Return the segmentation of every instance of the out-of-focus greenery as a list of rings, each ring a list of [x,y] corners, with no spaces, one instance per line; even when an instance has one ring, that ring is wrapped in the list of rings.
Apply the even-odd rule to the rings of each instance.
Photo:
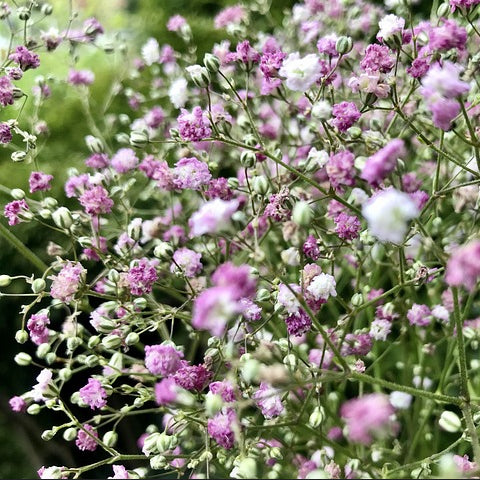
[[[41,75],[46,78],[53,94],[38,111],[38,119],[47,122],[49,133],[46,138],[39,137],[37,158],[41,169],[55,176],[51,195],[64,201],[63,187],[68,167],[83,168],[83,161],[88,155],[84,140],[85,135],[92,133],[87,123],[79,120],[84,118],[78,91],[73,87],[67,88],[59,83],[66,78],[69,68],[88,68],[94,71],[96,80],[91,88],[91,108],[103,103],[107,92],[114,79],[118,77],[124,64],[121,54],[117,52],[107,56],[102,50],[81,46],[78,64],[74,62],[65,43],[53,55],[43,54],[40,68],[27,74],[18,85],[30,96],[20,119],[20,125],[26,128],[35,113],[31,93],[35,77]],[[15,370],[15,376],[11,375],[11,362],[20,349],[14,340],[15,331],[20,327],[19,311],[22,301],[5,296],[0,303],[0,335],[2,339],[2,360],[0,364],[0,379],[2,386],[0,398],[0,478],[34,478],[40,465],[76,465],[75,456],[87,455],[81,452],[71,452],[61,438],[45,442],[40,437],[42,431],[56,422],[45,413],[38,417],[11,413],[8,404],[8,398],[28,390],[35,382],[32,369]],[[199,58],[215,44],[226,36],[213,28],[213,18],[220,9],[239,2],[219,0],[76,0],[71,2],[74,10],[79,12],[78,21],[94,16],[99,19],[114,43],[124,42],[130,52],[138,52],[141,45],[148,37],[155,37],[160,44],[169,43],[175,48],[182,48],[181,40],[166,30],[166,24],[171,15],[180,14],[190,22]],[[16,188],[28,189],[28,178],[33,165],[12,162],[10,146],[0,147],[0,184],[5,188],[0,190],[0,202],[2,206],[11,200],[5,189]],[[32,275],[34,268],[3,240],[0,240],[0,273]],[[38,225],[20,224],[13,232],[43,259],[49,238],[43,238]],[[61,32],[68,23],[70,2],[66,0],[49,0],[54,8],[53,20]],[[273,0],[271,22],[280,21],[284,8],[293,6],[293,0]],[[0,111],[0,121],[15,117],[20,107],[16,105]],[[135,441],[137,432],[124,432],[130,443]],[[20,283],[14,283],[8,291],[19,293]],[[0,31],[3,37],[9,33],[6,28]],[[19,150],[24,146],[17,142]],[[3,215],[0,221],[6,224]],[[121,32],[117,37],[113,32]],[[34,356],[34,348],[29,351]]]

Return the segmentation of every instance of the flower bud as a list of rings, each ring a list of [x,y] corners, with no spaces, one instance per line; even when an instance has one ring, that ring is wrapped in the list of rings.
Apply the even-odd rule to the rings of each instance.
[[[39,210],[39,214],[43,219],[48,220],[51,218],[52,214],[52,212],[48,209],[44,209],[46,208]]]
[[[298,249],[294,247],[291,247],[287,249],[282,251],[280,255],[283,263],[290,266],[296,266],[300,265],[300,254]]]
[[[115,349],[121,346],[122,342],[122,341],[120,337],[116,335],[108,335],[102,339],[102,345],[107,349]]]
[[[16,189],[12,189],[10,193],[12,197],[16,200],[21,200],[25,198],[25,191],[19,188],[14,188]]]
[[[27,408],[27,413],[31,415],[36,415],[39,413],[40,413],[41,408],[39,404],[34,403]]]
[[[271,296],[270,292],[267,289],[263,288],[262,288],[257,291],[256,299],[260,302],[266,302],[270,300]]]
[[[109,318],[105,317],[101,317],[96,326],[97,331],[107,334],[111,332],[117,328],[117,322]]]
[[[341,55],[345,55],[348,53],[350,53],[353,47],[353,41],[351,37],[346,37],[342,35],[341,37],[338,37],[337,42],[335,45],[335,50]]]
[[[444,430],[448,432],[453,433],[460,431],[462,427],[461,421],[457,414],[451,411],[443,411],[440,417],[439,422],[439,426]]]
[[[112,431],[107,431],[104,436],[102,440],[105,445],[109,447],[114,447],[118,440],[118,435],[116,432]]]
[[[45,362],[49,365],[53,364],[56,361],[57,357],[56,353],[52,352],[50,352],[45,355]]]
[[[32,357],[28,354],[25,352],[21,352],[16,355],[15,355],[14,359],[15,363],[21,366],[26,366],[30,365],[32,361]]]
[[[147,308],[148,304],[147,300],[145,298],[141,297],[134,299],[133,304],[135,308],[136,309],[143,310]]]
[[[139,335],[135,332],[130,332],[127,336],[125,340],[126,345],[130,346],[134,345],[138,343],[140,339]]]
[[[119,352],[115,352],[112,356],[108,364],[110,367],[119,372],[123,369],[123,355]]]
[[[126,144],[130,144],[130,137],[127,133],[123,132],[122,132],[115,135],[115,139],[118,143],[128,145]]]
[[[44,3],[41,8],[41,13],[46,16],[47,16],[51,15],[53,11],[53,7],[52,5],[48,3]]]
[[[72,441],[76,438],[77,434],[77,429],[73,427],[69,427],[63,432],[63,436],[64,440],[68,441]]]
[[[42,432],[41,437],[44,441],[48,441],[52,439],[55,435],[56,433],[54,430],[50,429]]]
[[[351,304],[356,307],[357,307],[363,304],[364,301],[363,296],[361,293],[356,293],[352,296],[351,300]]]
[[[238,188],[239,186],[239,180],[235,177],[229,177],[227,181],[227,182],[229,188],[234,190]]]
[[[105,149],[103,143],[100,139],[96,137],[91,135],[88,135],[85,137],[85,141],[88,149],[93,153],[103,153]]]
[[[224,403],[221,396],[217,394],[212,394],[210,391],[205,397],[205,408],[206,414],[210,417],[214,415],[219,412],[222,408]]]
[[[281,449],[278,447],[272,447],[269,452],[269,456],[273,458],[278,460],[282,460],[283,459],[283,455]]]
[[[243,167],[248,168],[250,168],[254,166],[256,162],[256,154],[252,151],[245,151],[241,153],[240,161]]]
[[[153,252],[154,256],[163,260],[169,259],[172,256],[173,250],[172,246],[166,242],[159,242],[157,246],[153,249]]]
[[[68,230],[73,224],[73,218],[68,208],[64,207],[60,207],[52,213],[52,219],[56,226],[62,229]]]
[[[164,469],[167,465],[167,463],[166,458],[162,455],[156,455],[150,459],[150,467],[154,470],[160,470]]]
[[[64,368],[62,368],[58,373],[60,380],[64,381],[68,381],[72,376],[72,371],[70,368],[66,367]]]
[[[258,377],[258,375],[260,368],[260,363],[256,359],[250,358],[243,361],[242,360],[245,356],[244,354],[241,358],[242,367],[241,365],[241,375],[245,382],[249,384]]]
[[[293,222],[300,226],[310,226],[313,216],[313,211],[307,202],[303,201],[299,201],[294,205],[292,214],[292,218]]]
[[[42,359],[50,352],[51,346],[47,343],[42,343],[37,347],[36,354],[37,357]]]
[[[234,461],[235,467],[230,473],[231,478],[247,479],[253,479],[257,478],[257,465],[256,461],[252,458],[247,457],[242,459],[238,458]]]
[[[4,275],[0,275],[0,287],[6,287],[10,285],[12,281],[12,278],[8,275],[2,274]]]
[[[291,354],[286,355],[283,360],[283,364],[292,372],[296,369],[298,363],[297,358],[294,353],[289,353]]]
[[[129,141],[130,145],[131,145],[136,148],[143,148],[149,143],[149,139],[148,132],[145,130],[135,130],[130,133]]]
[[[199,65],[193,65],[186,68],[186,69],[195,85],[201,88],[207,87],[211,80],[209,72],[206,68]]]
[[[26,7],[22,7],[24,6],[20,7],[19,7],[17,11],[17,14],[20,20],[25,21],[29,20],[31,14],[30,10]]]
[[[206,53],[203,59],[203,63],[209,72],[214,73],[218,72],[220,68],[220,61],[218,57],[210,53]]]
[[[11,154],[11,158],[13,162],[23,162],[25,159],[27,155],[26,152],[22,151],[16,151]]]
[[[33,293],[37,294],[43,292],[46,287],[46,282],[41,278],[36,278],[32,283],[32,289]]]
[[[69,352],[70,353],[77,349],[83,342],[81,338],[77,337],[69,337],[67,340],[67,348]]]
[[[174,436],[169,435],[164,432],[161,432],[156,438],[156,446],[157,450],[161,453],[163,453],[176,447],[177,441],[176,437]]]
[[[332,107],[331,105],[328,101],[324,100],[320,100],[314,104],[311,110],[311,115],[315,118],[317,118],[321,120],[327,120],[331,117]]]
[[[320,426],[325,418],[324,408],[320,406],[316,406],[309,418],[309,424],[312,428],[316,428]]]
[[[90,349],[94,348],[99,345],[100,341],[100,337],[96,335],[95,335],[91,337],[90,337],[87,344]]]
[[[99,361],[97,356],[92,354],[93,355],[88,355],[85,360],[85,365],[91,368],[97,365]]]
[[[437,10],[437,18],[444,18],[448,17],[449,14],[451,10],[450,11],[450,7],[449,3],[446,2],[441,4],[440,5]]]
[[[27,341],[29,337],[27,332],[24,330],[18,330],[15,335],[15,339],[19,344],[23,344]]]
[[[19,88],[18,87],[14,87],[13,90],[13,98],[15,99],[19,99],[25,96],[24,92]],[[31,146],[34,148],[35,148],[35,145]],[[21,152],[23,153],[27,154],[25,152]]]
[[[269,188],[269,184],[267,178],[264,176],[258,176],[253,178],[252,182],[253,188],[254,191],[260,195],[264,195],[268,192]]]

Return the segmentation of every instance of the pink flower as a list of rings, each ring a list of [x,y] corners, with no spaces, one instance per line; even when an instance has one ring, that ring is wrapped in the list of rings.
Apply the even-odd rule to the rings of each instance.
[[[106,397],[107,399],[107,393],[103,387],[100,381],[90,377],[87,384],[79,390],[80,397],[82,401],[88,405],[91,409],[102,408],[107,404]]]
[[[13,396],[15,397],[10,398],[9,403],[10,407],[13,412],[17,412],[17,413],[26,411],[27,407],[27,405],[25,401],[22,397],[18,396]]]
[[[207,429],[208,433],[218,444],[226,449],[230,449],[233,448],[235,437],[233,428],[238,422],[236,412],[231,408],[224,408],[212,418],[207,421]]]
[[[98,445],[96,439],[98,439],[98,434],[96,430],[92,426],[88,424],[84,424],[83,429],[79,429],[76,440],[76,445],[80,450],[85,451],[95,451]]]
[[[404,141],[400,139],[393,139],[384,147],[367,159],[361,174],[361,178],[365,179],[371,186],[377,186],[395,169],[398,159],[406,154]]]
[[[181,387],[187,390],[195,390],[199,391],[203,390],[210,381],[213,376],[213,372],[211,371],[203,365],[189,365],[187,361],[182,361],[182,365],[173,376],[176,383]]]
[[[48,311],[44,310],[38,313],[31,316],[27,323],[27,327],[29,331],[32,342],[37,345],[40,345],[48,342],[49,332],[48,325],[50,324],[50,320],[48,316]]]
[[[0,123],[0,143],[5,144],[10,143],[12,139],[12,135],[10,126],[6,123]]]
[[[475,240],[465,245],[458,248],[453,252],[447,264],[446,269],[445,280],[449,286],[462,286],[471,291],[474,289],[480,276],[480,240]]]
[[[111,159],[111,165],[113,169],[119,173],[125,173],[135,168],[138,164],[139,160],[136,155],[135,151],[129,148],[120,148],[117,152]]]
[[[477,470],[477,464],[474,462],[469,461],[469,459],[468,455],[464,455],[462,458],[460,455],[453,455],[453,460],[456,465],[461,472],[464,473],[473,472],[471,471]]]
[[[342,212],[334,219],[336,226],[335,231],[339,237],[343,240],[353,240],[358,238],[361,228],[361,224],[359,220],[356,216],[352,216],[345,214],[347,213]]]
[[[387,73],[392,70],[395,64],[395,60],[391,55],[390,49],[386,46],[375,44],[371,44],[367,46],[364,57],[361,62],[360,65],[362,69],[368,72],[376,72]]]
[[[353,186],[355,182],[354,181],[355,172],[354,163],[354,154],[346,149],[335,154],[332,153],[326,165],[326,172],[332,186],[336,189],[343,186]]]
[[[279,390],[264,382],[261,382],[260,386],[253,395],[257,405],[266,419],[271,419],[278,416],[283,412],[284,408],[281,399]]]
[[[200,260],[202,257],[201,253],[198,253],[185,247],[175,250],[173,257],[173,261],[170,267],[170,272],[180,272],[184,274],[187,278],[192,278],[200,272],[203,266]]]
[[[231,24],[238,24],[246,18],[246,12],[243,6],[239,5],[233,5],[235,6],[228,7],[220,11],[216,16],[214,20],[214,24],[216,29],[220,29],[226,27]]]
[[[246,265],[235,266],[232,262],[227,262],[217,267],[212,276],[212,282],[215,286],[222,287],[229,287],[232,291],[232,297],[235,299],[239,299],[245,297],[253,297],[256,290],[256,279],[252,276],[250,267]]]
[[[51,287],[50,293],[52,297],[67,303],[73,299],[80,287],[80,284],[84,276],[86,271],[80,263],[71,262],[69,261],[63,266],[61,271],[56,275],[48,277],[53,280]]]
[[[185,18],[180,15],[175,15],[171,17],[170,17],[167,23],[167,30],[175,32],[179,31],[187,25]]]
[[[29,207],[25,200],[15,200],[5,205],[4,210],[4,214],[8,221],[8,225],[12,226],[16,225],[21,222],[21,215],[29,210]]]
[[[212,394],[217,394],[221,396],[224,402],[233,402],[236,398],[235,391],[234,387],[231,382],[227,380],[219,381],[210,383],[209,389]]]
[[[0,104],[3,106],[11,105],[14,103],[13,92],[13,85],[9,77],[5,76],[0,76]]]
[[[147,258],[143,258],[138,260],[135,265],[131,267],[127,275],[127,280],[129,284],[131,293],[138,296],[151,293],[154,283],[158,280],[158,275],[155,266],[159,263],[155,260],[148,260]]]
[[[312,321],[308,314],[301,308],[298,312],[290,315],[285,318],[285,322],[287,327],[288,334],[299,337],[311,330]]]
[[[9,59],[13,61],[18,64],[23,71],[30,69],[34,69],[40,66],[40,61],[38,55],[30,51],[24,46],[17,46],[15,52],[9,56]]]
[[[45,191],[50,189],[51,187],[50,183],[54,176],[41,172],[32,172],[30,175],[29,182],[30,194],[39,191]]]
[[[212,176],[206,163],[201,161],[194,157],[185,158],[180,160],[176,163],[172,173],[173,173],[173,183],[176,188],[181,189],[187,189],[200,190],[202,186],[207,185]]]
[[[207,116],[198,105],[192,109],[191,113],[182,107],[181,112],[177,120],[179,131],[182,140],[187,141],[197,142],[207,138],[211,135],[211,130]]]
[[[165,405],[170,404],[175,402],[178,396],[179,387],[173,377],[169,377],[163,379],[155,385],[155,400],[158,405]]]
[[[189,220],[190,234],[191,237],[197,237],[209,233],[215,233],[226,226],[229,222],[234,212],[238,209],[239,203],[237,200],[226,201],[216,198],[216,199],[206,202],[197,212],[193,213]]]
[[[181,360],[183,357],[183,353],[177,350],[174,346],[166,344],[160,344],[158,345],[145,346],[145,365],[150,372],[155,375],[160,375],[167,376],[176,372],[181,365]]]
[[[110,213],[114,204],[113,200],[109,197],[108,192],[104,187],[98,185],[88,189],[83,192],[79,199],[80,204],[85,208],[85,212],[91,215],[98,215],[103,214]]]
[[[385,432],[390,422],[390,416],[394,413],[394,409],[390,404],[388,396],[380,393],[366,394],[362,397],[350,400],[344,403],[341,408],[340,413],[342,417],[346,422],[348,429],[348,438],[352,441],[368,445],[372,443],[374,435]]]
[[[129,479],[130,477],[128,472],[124,466],[122,465],[112,465],[114,476],[112,477],[106,477],[110,480],[111,479]]]
[[[335,118],[331,122],[333,126],[337,128],[341,132],[345,132],[360,118],[361,114],[356,106],[353,102],[348,102],[344,101],[334,105],[332,109],[332,113]]]
[[[68,82],[73,85],[89,85],[93,83],[95,78],[94,73],[89,70],[76,70],[70,69],[68,76]]]

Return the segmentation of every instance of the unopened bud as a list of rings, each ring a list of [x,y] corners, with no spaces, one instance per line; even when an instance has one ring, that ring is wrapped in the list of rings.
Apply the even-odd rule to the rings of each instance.
[[[19,188],[14,188],[16,189],[12,189],[10,193],[12,197],[16,200],[21,200],[25,198],[25,191]]]
[[[46,16],[47,16],[51,15],[53,11],[53,7],[51,4],[47,3],[46,3],[42,5],[41,9],[41,13]]]
[[[66,367],[64,368],[62,368],[58,373],[60,380],[64,381],[68,381],[72,376],[72,371],[70,368]]]
[[[20,344],[24,344],[28,339],[28,333],[24,330],[18,330],[15,335],[15,340]]]
[[[16,151],[11,154],[11,158],[13,162],[23,162],[25,159],[27,155],[26,152],[22,151]]]
[[[52,439],[55,435],[56,432],[53,430],[49,429],[42,432],[41,437],[44,441],[48,441]]]
[[[253,189],[255,192],[261,195],[265,195],[268,192],[269,188],[269,184],[267,178],[264,176],[256,176],[258,177],[254,177],[252,181]]]
[[[353,46],[353,42],[351,37],[344,36],[340,36],[337,40],[336,43],[335,48],[338,53],[342,55],[346,55],[347,54],[352,50]]]
[[[166,242],[160,242],[160,243],[156,245],[153,252],[155,257],[159,258],[160,259],[169,259],[173,253],[173,249],[171,245]]]
[[[25,352],[19,352],[14,358],[15,363],[21,366],[26,366],[30,365],[32,361],[32,357],[28,354]]]
[[[361,293],[356,293],[352,296],[351,300],[351,304],[356,307],[357,307],[363,304],[364,301],[363,296]]]
[[[148,132],[145,130],[135,130],[130,133],[129,141],[132,146],[136,148],[143,148],[148,144],[149,140]]]
[[[46,282],[41,278],[36,278],[32,283],[32,289],[33,293],[37,294],[43,291],[46,287]]]
[[[27,408],[27,413],[31,415],[36,415],[39,413],[40,413],[41,408],[39,404],[34,403]]]
[[[256,154],[252,151],[243,151],[241,155],[240,160],[242,165],[246,168],[250,168],[254,166],[256,162]]]
[[[85,141],[88,148],[92,153],[103,153],[104,151],[104,147],[103,143],[100,139],[96,137],[91,135],[87,135],[85,138]]]
[[[186,69],[195,85],[201,88],[207,87],[211,80],[209,72],[206,68],[199,65],[193,65],[186,68]]]
[[[210,53],[206,53],[204,57],[203,62],[205,66],[209,72],[214,73],[218,72],[218,71],[220,67],[220,61],[218,57]]]
[[[114,447],[117,442],[118,438],[118,434],[116,432],[112,431],[107,431],[103,437],[103,442],[106,446],[110,447]]]
[[[2,274],[4,275],[0,275],[0,287],[6,287],[10,285],[12,281],[12,278],[8,275]]]
[[[29,9],[26,7],[19,7],[17,11],[18,16],[20,20],[25,21],[27,21],[30,17],[31,14]]]
[[[210,417],[216,414],[217,413],[221,410],[224,403],[221,396],[217,394],[208,393],[205,398],[205,408],[206,414]]]
[[[126,345],[130,346],[134,345],[138,343],[140,339],[139,335],[135,332],[130,332],[127,336],[125,340]]]
[[[68,208],[64,207],[60,207],[52,213],[52,219],[56,226],[63,229],[68,230],[73,224],[73,218]]]
[[[102,339],[102,345],[107,349],[115,349],[121,346],[122,342],[122,340],[119,336],[115,335],[108,335]]]
[[[307,202],[303,201],[299,201],[294,205],[292,215],[292,219],[297,225],[304,226],[310,226],[313,216],[313,210]]]
[[[322,423],[325,417],[324,408],[320,406],[316,406],[309,418],[309,424],[312,428],[316,428],[319,427]]]
[[[441,415],[439,421],[439,426],[444,430],[448,432],[453,433],[460,431],[462,427],[461,421],[457,414],[451,411],[444,411]]]
[[[69,427],[71,428],[67,428],[63,433],[63,436],[64,440],[68,441],[72,441],[76,438],[77,434],[77,429],[73,427]]]

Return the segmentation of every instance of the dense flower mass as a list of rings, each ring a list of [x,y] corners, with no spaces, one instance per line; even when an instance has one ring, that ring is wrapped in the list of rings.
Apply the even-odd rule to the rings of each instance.
[[[0,67],[0,137],[4,222],[0,227],[4,272],[0,272],[0,307],[17,343],[7,348],[2,386],[19,425],[25,412],[33,425],[53,421],[40,435],[58,446],[58,465],[39,468],[40,478],[296,478],[478,478],[480,443],[478,439],[480,230],[477,219],[480,202],[479,1],[409,2],[393,0],[300,0],[289,9],[266,1],[197,9],[195,2],[163,2],[160,23],[149,1],[128,9],[119,1],[113,17],[82,19],[85,2],[76,2],[75,12],[40,2],[0,2],[0,23],[8,34]],[[26,373],[9,379],[9,354]],[[112,25],[128,25],[128,32],[114,31]],[[142,32],[138,27],[137,10],[142,11]],[[26,382],[23,391],[8,391]]]

